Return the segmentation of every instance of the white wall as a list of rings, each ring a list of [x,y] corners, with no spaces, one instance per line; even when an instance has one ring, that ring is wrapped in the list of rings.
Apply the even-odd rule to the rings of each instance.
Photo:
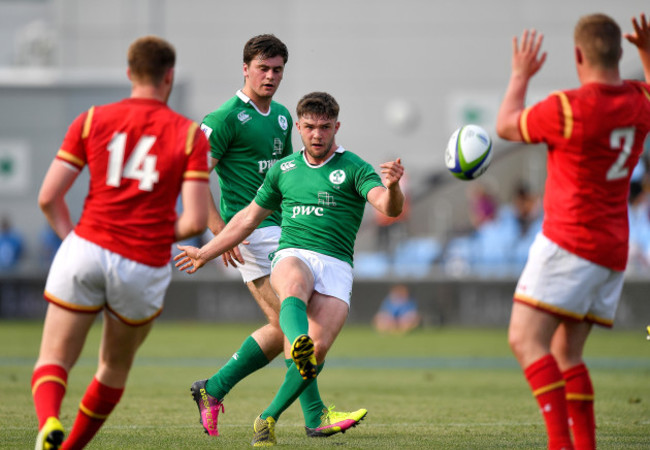
[[[126,47],[137,36],[148,33],[160,34],[176,45],[179,53],[179,73],[191,86],[187,101],[187,114],[198,120],[230,96],[241,84],[241,53],[244,42],[254,34],[272,32],[287,43],[290,53],[285,80],[276,98],[293,110],[299,97],[312,90],[326,90],[333,94],[342,106],[340,143],[375,163],[400,154],[416,173],[442,166],[442,150],[446,138],[463,119],[458,112],[458,102],[467,104],[474,98],[488,127],[508,78],[511,38],[525,27],[535,27],[546,34],[545,48],[550,52],[546,66],[530,88],[542,92],[577,84],[572,59],[572,29],[577,18],[584,13],[602,11],[616,18],[625,30],[630,30],[629,18],[647,8],[647,2],[632,0],[621,2],[603,0],[572,2],[553,0],[541,2],[514,0],[489,2],[478,0],[448,2],[417,0],[392,1],[380,0],[334,0],[327,2],[296,0],[263,1],[155,0],[55,0],[51,22],[60,41],[58,63],[63,67],[123,68]],[[420,126],[408,135],[397,134],[387,123],[385,109],[395,98],[410,101],[420,113]],[[622,66],[629,77],[640,74],[635,52],[627,44]]]
[[[181,111],[197,121],[228,98],[242,85],[241,54],[244,42],[254,34],[274,33],[288,45],[290,54],[285,77],[276,98],[294,111],[296,102],[304,93],[322,89],[336,96],[342,108],[338,142],[376,165],[391,157],[401,155],[415,185],[426,175],[443,167],[443,150],[448,137],[457,126],[469,120],[482,124],[493,133],[493,118],[509,76],[512,37],[533,26],[546,34],[544,47],[549,53],[547,63],[531,84],[531,97],[538,97],[553,90],[577,85],[573,64],[572,33],[575,21],[584,13],[603,12],[617,19],[625,32],[631,30],[630,18],[647,8],[647,1],[633,0],[547,1],[506,0],[494,1],[474,0],[442,1],[333,0],[322,2],[303,0],[182,0],[35,0],[0,2],[0,37],[4,40],[0,53],[0,66],[10,66],[18,60],[14,44],[38,18],[54,39],[53,65],[63,70],[88,69],[123,72],[126,48],[133,39],[144,34],[158,34],[174,43],[178,52],[178,74],[185,87]],[[419,116],[419,125],[404,133],[397,132],[386,119],[386,108],[396,100],[410,103]],[[622,66],[626,77],[641,77],[636,52],[626,42]],[[65,129],[52,138],[52,149],[39,149],[47,160],[53,156]],[[31,174],[35,183],[43,177],[45,171]],[[36,208],[34,191],[29,199]],[[497,141],[496,151],[506,146]]]

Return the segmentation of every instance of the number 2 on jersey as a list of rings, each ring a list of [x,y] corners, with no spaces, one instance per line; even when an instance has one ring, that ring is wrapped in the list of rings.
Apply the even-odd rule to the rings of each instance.
[[[107,148],[110,154],[107,170],[106,184],[110,186],[119,187],[122,178],[126,178],[139,180],[139,189],[145,191],[152,191],[155,183],[159,181],[159,173],[156,169],[157,156],[148,154],[154,143],[157,137],[144,135],[138,141],[130,157],[122,169],[126,145],[127,133],[115,133]]]
[[[627,127],[625,128],[618,128],[613,130],[610,136],[610,148],[614,150],[620,150],[619,156],[613,165],[609,169],[606,176],[606,180],[609,181],[615,180],[626,177],[630,170],[624,166],[631,154],[632,148],[634,141],[634,127]]]

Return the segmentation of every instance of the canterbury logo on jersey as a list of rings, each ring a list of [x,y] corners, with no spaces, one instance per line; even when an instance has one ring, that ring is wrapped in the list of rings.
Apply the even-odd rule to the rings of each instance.
[[[291,170],[295,168],[296,166],[294,161],[286,161],[288,162],[283,162],[280,167],[283,172],[286,172]]]
[[[298,216],[306,216],[313,215],[321,217],[324,215],[324,208],[320,207],[308,206],[294,206],[292,209],[292,219]]]
[[[250,120],[251,120],[252,117],[245,111],[242,111],[238,113],[237,117],[241,124],[244,124]]]

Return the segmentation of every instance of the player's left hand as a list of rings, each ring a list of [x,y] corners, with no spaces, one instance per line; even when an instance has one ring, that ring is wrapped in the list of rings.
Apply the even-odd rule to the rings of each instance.
[[[189,274],[193,274],[207,262],[199,257],[200,248],[189,245],[181,245],[177,244],[177,248],[182,251],[178,255],[174,257],[175,265],[180,271],[185,271]]]
[[[543,33],[538,34],[536,30],[531,30],[524,30],[521,37],[521,44],[515,36],[513,39],[512,74],[523,77],[527,80],[537,73],[544,63],[546,59],[546,52],[540,53],[541,46],[543,41]]]
[[[646,18],[645,14],[641,13],[638,22],[636,17],[632,17],[632,23],[634,30],[634,34],[629,33],[625,33],[624,36],[628,41],[634,45],[640,50],[650,53],[650,22]]]
[[[381,172],[384,176],[384,183],[386,187],[390,189],[394,185],[398,184],[404,173],[404,168],[401,163],[401,158],[397,158],[396,160],[384,163],[380,165],[381,169]]]

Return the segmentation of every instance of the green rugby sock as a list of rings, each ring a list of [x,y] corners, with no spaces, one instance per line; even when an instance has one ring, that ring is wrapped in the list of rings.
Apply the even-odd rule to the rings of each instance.
[[[208,394],[220,400],[224,398],[236,383],[252,373],[265,366],[270,362],[258,344],[252,336],[249,336],[242,344],[240,348],[221,369],[208,380],[206,384],[206,390]]]
[[[262,420],[270,416],[277,421],[280,416],[304,391],[308,387],[315,384],[316,378],[305,380],[303,379],[294,363],[288,369],[284,381],[270,405],[264,411],[261,415]],[[321,370],[323,365],[318,366]]]
[[[307,306],[302,300],[296,297],[288,297],[282,301],[279,317],[280,326],[283,332],[288,339],[291,345],[297,337],[303,334],[308,334],[309,330],[309,327],[307,315]]]
[[[306,387],[300,395],[299,398],[305,421],[305,425],[310,428],[316,428],[320,426],[321,416],[325,407],[320,395],[316,378],[314,381]],[[290,368],[292,364],[295,364],[292,359],[285,359],[286,368]],[[323,370],[324,363],[317,366],[317,373],[319,373]]]

